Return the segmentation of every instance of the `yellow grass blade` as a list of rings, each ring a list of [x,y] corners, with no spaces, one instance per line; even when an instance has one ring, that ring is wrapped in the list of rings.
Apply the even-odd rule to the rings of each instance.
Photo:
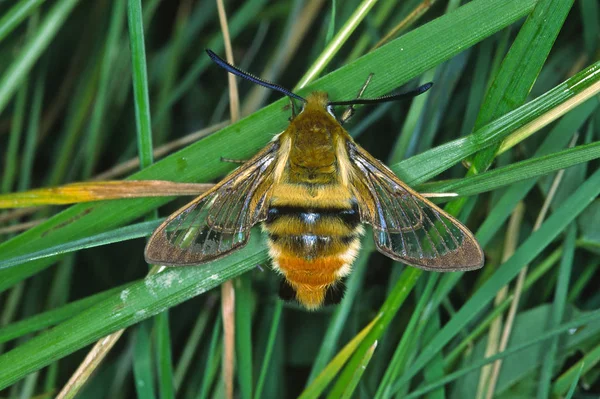
[[[73,183],[68,185],[50,188],[37,189],[16,193],[0,195],[0,209],[28,207],[46,205],[60,205],[111,199],[165,196],[198,195],[212,187],[212,184],[177,183],[168,181],[152,180],[138,181],[113,181]]]

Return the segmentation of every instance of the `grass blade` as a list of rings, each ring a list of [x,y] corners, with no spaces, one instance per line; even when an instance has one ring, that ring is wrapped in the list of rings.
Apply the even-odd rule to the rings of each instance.
[[[49,12],[39,28],[29,42],[24,45],[19,54],[15,59],[8,67],[0,78],[0,113],[1,115],[10,100],[23,80],[27,77],[35,63],[46,49],[71,12],[78,2],[77,0],[59,0],[53,4],[53,8]]]

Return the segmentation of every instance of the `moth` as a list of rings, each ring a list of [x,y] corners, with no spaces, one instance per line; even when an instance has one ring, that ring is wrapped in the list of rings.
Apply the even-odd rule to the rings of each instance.
[[[229,72],[286,95],[291,99],[303,102],[301,113],[293,114],[288,127],[253,157],[209,190],[168,217],[154,232],[145,248],[145,257],[148,263],[173,266],[198,265],[218,259],[242,248],[248,241],[252,227],[261,222],[267,237],[273,268],[283,276],[279,294],[285,300],[295,300],[309,310],[340,301],[343,295],[343,279],[350,274],[352,264],[358,253],[364,223],[371,226],[376,248],[386,256],[409,265],[432,271],[464,271],[480,268],[484,261],[483,251],[471,232],[461,223],[402,182],[394,173],[355,142],[342,125],[352,116],[355,105],[378,103],[421,94],[430,88],[431,84],[424,85],[411,92],[372,99],[360,99],[369,81],[365,83],[356,100],[331,102],[326,92],[316,91],[304,98],[276,84],[265,81],[239,69],[207,50],[208,55],[215,63]],[[335,106],[350,106],[341,118],[337,118],[334,111]]]

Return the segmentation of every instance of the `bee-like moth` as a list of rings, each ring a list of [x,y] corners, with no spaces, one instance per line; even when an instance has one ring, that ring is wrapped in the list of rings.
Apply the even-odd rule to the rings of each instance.
[[[411,92],[372,99],[360,99],[366,82],[356,100],[331,102],[325,92],[313,92],[305,99],[278,85],[259,79],[227,63],[211,51],[206,50],[212,60],[229,72],[285,94],[291,98],[303,102],[302,110],[291,118],[289,126],[257,154],[209,190],[170,216],[158,227],[147,244],[145,256],[149,263],[174,266],[203,264],[225,256],[241,248],[247,243],[252,227],[261,222],[268,236],[269,252],[274,269],[283,275],[280,296],[285,300],[295,300],[308,309],[315,309],[325,304],[338,303],[343,295],[342,280],[349,274],[360,247],[360,236],[364,233],[363,224],[371,225],[376,248],[386,256],[412,266],[433,271],[461,271],[481,268],[484,260],[483,252],[473,235],[466,227],[398,179],[394,173],[355,142],[342,125],[352,116],[353,105],[390,101],[423,93],[430,88],[431,84],[424,85]],[[351,106],[340,119],[335,116],[333,107],[342,105]]]

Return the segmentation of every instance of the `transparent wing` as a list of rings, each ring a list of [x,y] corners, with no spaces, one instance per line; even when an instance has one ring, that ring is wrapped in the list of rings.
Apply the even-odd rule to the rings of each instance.
[[[457,220],[417,193],[401,181],[384,165],[369,154],[355,143],[349,142],[349,156],[353,163],[356,176],[353,183],[361,208],[361,220],[372,225],[375,243],[379,251],[393,259],[427,270],[444,271],[470,270],[479,268],[483,265],[484,257],[480,246],[470,231]]]
[[[154,264],[178,266],[200,264],[217,259],[243,247],[248,240],[252,226],[266,218],[267,205],[273,182],[273,169],[277,152],[277,143],[271,143],[258,154],[227,177],[210,190],[174,213],[158,227],[151,237],[146,247],[145,254],[146,262]]]

